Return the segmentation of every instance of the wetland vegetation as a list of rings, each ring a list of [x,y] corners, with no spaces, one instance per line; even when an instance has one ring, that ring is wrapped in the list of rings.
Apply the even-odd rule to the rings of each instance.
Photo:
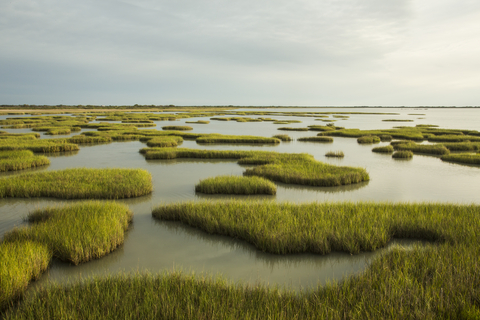
[[[0,199],[11,197],[20,198],[43,197],[51,197],[65,199],[116,199],[142,196],[152,192],[152,188],[151,175],[146,170],[138,169],[97,169],[75,168],[73,169],[28,173],[0,179]]]
[[[0,172],[21,170],[34,167],[44,166],[50,164],[50,161],[47,157],[34,155],[32,151],[28,150],[15,150],[11,151],[0,151]]]
[[[276,185],[272,182],[263,178],[252,176],[243,177],[241,176],[218,176],[220,177],[209,178],[201,180],[195,187],[195,191],[208,194],[237,194],[252,195],[259,194],[276,195]]]
[[[441,157],[441,160],[446,161],[465,164],[469,164],[480,165],[480,154],[462,153],[458,154],[447,154]]]
[[[330,151],[325,154],[326,157],[330,157],[343,158],[344,156],[344,155],[343,151]]]

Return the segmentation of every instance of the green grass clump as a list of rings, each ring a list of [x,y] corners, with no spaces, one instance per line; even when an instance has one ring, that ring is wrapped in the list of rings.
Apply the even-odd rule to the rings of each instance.
[[[50,164],[50,160],[44,156],[38,156],[34,155],[32,151],[28,150],[15,150],[11,151],[0,151],[0,172],[10,171],[21,170],[34,167],[43,166]]]
[[[244,195],[265,194],[272,195],[276,194],[276,185],[272,182],[263,178],[252,176],[248,177],[234,176],[220,176],[218,177],[210,178],[202,180],[195,186],[195,191],[208,194],[240,194]]]
[[[474,142],[480,142],[480,137],[476,136],[466,135],[460,134],[454,135],[450,134],[446,134],[444,135],[440,135],[432,136],[428,137],[428,141],[435,142],[469,142],[467,141]]]
[[[211,122],[207,120],[199,120],[197,121],[185,121],[185,123],[194,124],[208,124]]]
[[[441,157],[441,160],[446,161],[465,164],[472,164],[479,165],[480,163],[480,154],[477,154],[461,153],[459,154],[447,154]]]
[[[5,234],[3,242],[12,243],[27,241],[33,241],[47,245],[55,257],[70,262],[75,265],[105,256],[124,242],[124,235],[133,216],[131,212],[126,205],[113,202],[88,201],[61,207],[57,206],[40,209],[33,212],[27,218],[33,225],[26,227],[17,228]]]
[[[20,139],[10,138],[8,139],[0,139],[0,150],[30,150],[37,153],[46,153],[59,152],[74,151],[79,150],[78,145],[71,143],[66,143],[65,140],[59,139]]]
[[[428,154],[441,155],[447,154],[450,152],[445,146],[437,144],[427,145],[414,143],[416,142],[409,142],[399,143],[393,144],[393,148],[398,151],[410,151],[414,153]]]
[[[343,158],[344,156],[344,155],[343,151],[330,151],[325,154],[326,157],[332,157]]]
[[[357,142],[360,144],[368,144],[379,143],[381,141],[380,137],[376,136],[363,136],[359,138],[358,137]]]
[[[413,156],[413,152],[411,151],[395,151],[397,152],[393,153],[392,158],[397,159],[411,159]]]
[[[279,129],[277,130],[290,131],[307,131],[309,130],[308,126],[307,128],[295,127],[281,127],[276,129]]]
[[[383,153],[393,153],[394,151],[394,147],[390,145],[387,146],[377,147],[376,147],[372,149],[372,152]]]
[[[147,141],[147,145],[150,147],[176,147],[183,142],[183,138],[178,136],[160,136],[158,137],[154,137]]]
[[[280,140],[276,138],[261,137],[255,136],[249,136],[229,135],[213,134],[201,136],[195,140],[200,144],[204,144],[227,143],[245,143],[266,144],[275,144],[280,143]]]
[[[311,137],[302,137],[297,139],[297,141],[310,142],[316,142],[331,143],[333,142],[333,138],[324,136],[315,136]]]
[[[142,196],[151,193],[152,189],[151,175],[147,171],[139,169],[95,169],[78,168],[55,171],[51,171],[30,173],[0,179],[0,198],[14,197],[19,198],[42,197],[52,197],[66,199],[116,199]]]
[[[294,184],[317,186],[337,186],[357,183],[369,180],[369,176],[365,169],[360,168],[336,166],[316,161],[310,154],[294,154],[258,151],[233,151],[203,150],[180,148],[147,148],[139,151],[149,160],[160,159],[191,158],[214,159],[237,159],[239,164],[258,165],[253,168],[246,169],[244,175],[249,176],[253,175],[263,177],[273,181]]]
[[[68,142],[76,144],[92,144],[109,143],[113,141],[112,137],[106,136],[91,136],[81,135],[77,135],[66,139],[66,142]]]
[[[186,131],[193,130],[193,128],[189,126],[163,126],[162,129],[165,130],[173,130]]]
[[[390,122],[413,122],[413,120],[405,119],[384,119],[381,121]]]
[[[442,143],[442,145],[446,147],[448,149],[453,152],[458,151],[480,151],[480,142],[474,142],[476,143],[468,142],[459,142],[457,143],[454,142],[450,143]]]
[[[313,125],[308,126],[308,127],[310,131],[335,131],[336,129],[336,127],[332,126],[327,126]]]
[[[32,280],[37,279],[46,269],[51,259],[52,254],[48,247],[40,243],[28,241],[20,241],[18,242],[8,243],[4,242],[0,243],[0,311],[10,305],[21,296],[26,289],[28,284]]]
[[[224,235],[244,240],[252,244],[261,251],[278,254],[295,253],[312,253],[325,254],[335,251],[354,253],[375,250],[386,245],[393,238],[409,238],[443,242],[453,245],[464,244],[477,247],[479,239],[477,218],[480,214],[480,205],[464,205],[425,203],[414,204],[404,203],[375,203],[369,202],[349,203],[311,203],[301,204],[253,201],[221,201],[185,202],[162,205],[154,208],[151,214],[156,218],[164,220],[176,220],[210,233]]]
[[[286,134],[277,134],[279,135],[274,135],[273,138],[279,139],[284,142],[288,142],[294,140],[291,137]]]
[[[378,136],[382,142],[389,142],[394,138],[390,135],[389,135],[381,134],[383,135],[378,135]]]

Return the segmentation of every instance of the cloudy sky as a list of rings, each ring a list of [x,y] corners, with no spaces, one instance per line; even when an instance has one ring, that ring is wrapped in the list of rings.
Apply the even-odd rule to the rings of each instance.
[[[368,105],[410,106],[429,105],[480,105],[480,0],[424,0],[241,0],[170,0],[1,0],[0,8],[0,104],[93,104],[116,105],[145,104],[206,105],[296,105],[317,106]]]

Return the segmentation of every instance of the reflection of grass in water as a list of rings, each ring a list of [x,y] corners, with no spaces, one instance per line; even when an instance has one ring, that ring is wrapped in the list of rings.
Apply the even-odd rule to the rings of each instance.
[[[413,156],[413,152],[409,151],[395,151],[397,152],[393,153],[392,158],[397,159],[411,159]]]
[[[147,171],[139,169],[93,169],[78,168],[55,171],[39,172],[26,174],[0,179],[0,198],[15,197],[19,198],[40,197],[53,197],[67,199],[117,199],[142,196],[151,193],[152,189],[151,175]]]
[[[34,167],[43,166],[50,164],[50,162],[48,158],[44,156],[38,156],[34,155],[32,151],[28,150],[16,150],[12,151],[0,151],[0,172],[21,170]]]
[[[254,176],[247,177],[235,176],[218,176],[220,177],[209,178],[201,180],[195,187],[195,191],[198,192],[210,194],[244,194],[248,195],[259,194],[268,194],[272,195],[276,194],[276,187],[274,183],[266,179]]]
[[[480,154],[477,154],[461,153],[459,154],[447,154],[441,157],[441,160],[446,161],[465,164],[476,164],[476,165],[480,164]]]
[[[344,155],[343,151],[330,151],[325,154],[326,157],[332,157],[343,158],[344,156]]]
[[[369,180],[369,176],[365,169],[361,168],[335,166],[316,161],[310,154],[293,154],[259,151],[233,151],[201,150],[181,148],[145,148],[140,150],[147,160],[160,159],[191,158],[218,159],[238,159],[239,164],[259,165],[245,171],[243,174],[248,176],[252,175],[259,176],[275,181],[286,183],[315,186],[338,186],[351,184]]]

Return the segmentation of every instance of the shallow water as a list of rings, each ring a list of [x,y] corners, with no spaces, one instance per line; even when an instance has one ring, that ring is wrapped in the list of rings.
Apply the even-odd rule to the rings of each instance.
[[[385,250],[354,255],[335,253],[324,256],[307,254],[282,256],[262,253],[244,242],[221,236],[214,236],[178,223],[159,221],[152,218],[151,209],[158,204],[188,200],[221,199],[232,197],[195,194],[194,185],[201,179],[225,174],[240,175],[246,168],[237,164],[235,160],[209,160],[187,159],[146,161],[138,151],[147,145],[137,141],[90,146],[81,146],[80,151],[61,155],[48,153],[51,163],[49,167],[23,171],[54,170],[76,167],[103,168],[110,167],[147,169],[153,176],[154,190],[151,195],[134,199],[120,200],[128,205],[134,213],[134,221],[126,237],[125,244],[107,257],[78,266],[55,262],[49,270],[35,285],[42,285],[51,280],[64,282],[93,275],[146,270],[153,272],[176,269],[197,273],[220,274],[231,280],[252,283],[260,282],[288,287],[294,289],[312,287],[333,279],[339,280],[347,275],[364,270],[370,260]],[[194,141],[184,141],[181,147],[203,149],[232,150],[260,150],[295,153],[307,152],[313,155],[317,160],[336,165],[364,167],[370,173],[370,181],[359,184],[334,188],[297,186],[277,183],[277,196],[246,196],[234,198],[297,202],[324,201],[387,201],[479,203],[478,194],[480,187],[480,168],[443,162],[436,157],[415,155],[412,160],[404,161],[393,160],[391,156],[371,152],[373,145],[359,145],[355,139],[334,137],[334,143],[290,142],[275,145],[199,145]],[[401,125],[436,124],[446,128],[479,129],[480,109],[432,109],[424,110],[363,108],[339,109],[340,112],[383,112],[400,113],[400,115],[350,115],[349,119],[335,121],[336,126],[367,129],[389,128]],[[316,132],[288,132],[276,130],[281,126],[304,127],[314,124],[326,124],[313,118],[270,115],[265,117],[301,120],[302,124],[276,125],[270,122],[248,122],[242,123],[211,120],[210,124],[188,124],[195,129],[190,132],[269,136],[283,132],[294,138],[316,135]],[[0,199],[0,237],[15,226],[23,223],[23,218],[33,209],[53,204],[74,202],[51,199]],[[202,118],[192,118],[176,121],[156,121],[156,129],[161,130],[161,126],[174,124],[181,125]],[[328,158],[324,156],[327,151],[341,151],[346,155],[343,159]],[[414,122],[383,122],[381,119],[415,119]],[[8,129],[9,132],[31,132],[30,129]],[[315,109],[314,112],[327,112],[333,109]],[[267,111],[287,111],[282,109],[268,109]],[[1,174],[6,177],[20,172]],[[408,115],[412,113],[426,113],[423,115]],[[0,116],[1,119],[18,116]],[[53,137],[42,135],[42,139]]]

